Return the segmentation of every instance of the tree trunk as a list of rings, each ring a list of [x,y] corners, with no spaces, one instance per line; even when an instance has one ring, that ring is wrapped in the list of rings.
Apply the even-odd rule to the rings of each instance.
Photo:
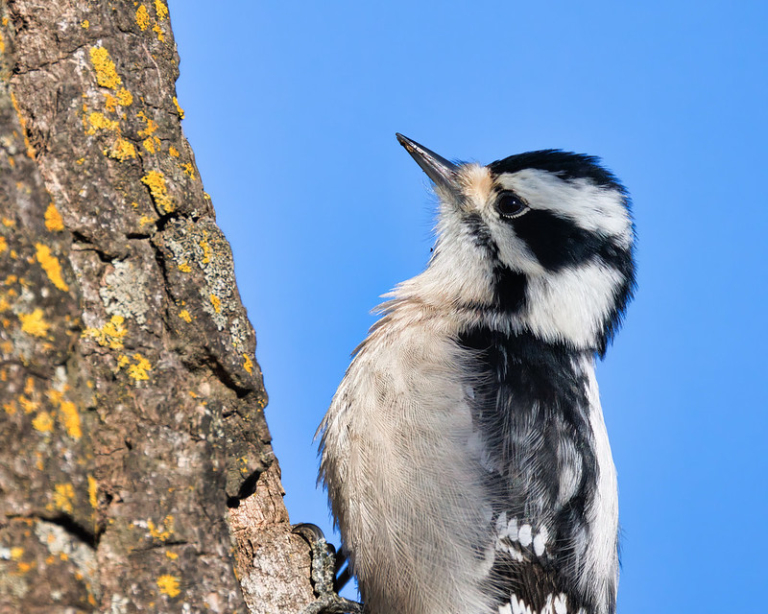
[[[0,0],[0,477],[0,613],[111,612],[296,612],[312,598],[307,545],[291,533],[263,410],[267,400],[255,354],[255,337],[236,289],[230,248],[219,229],[179,121],[183,115],[175,96],[178,61],[167,9],[162,0],[147,2],[63,0]]]

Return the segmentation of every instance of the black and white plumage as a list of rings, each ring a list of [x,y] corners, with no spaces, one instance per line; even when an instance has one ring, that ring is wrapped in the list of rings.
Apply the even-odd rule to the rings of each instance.
[[[515,155],[488,165],[454,164],[399,134],[398,139],[433,181],[440,201],[435,249],[425,272],[399,285],[380,308],[382,316],[359,347],[321,425],[321,474],[368,613],[372,614],[613,614],[618,578],[618,508],[616,478],[593,369],[617,329],[634,288],[633,229],[626,190],[594,157],[552,150]]]

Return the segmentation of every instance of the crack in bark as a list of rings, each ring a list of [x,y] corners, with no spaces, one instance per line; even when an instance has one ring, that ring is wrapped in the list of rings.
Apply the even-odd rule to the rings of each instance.
[[[92,45],[96,41],[89,41],[89,42],[78,45],[72,49],[67,51],[55,59],[32,66],[26,69],[21,69],[18,65],[14,67],[13,74],[15,75],[24,76],[38,72],[47,72],[47,69],[57,65],[72,58],[73,55],[82,49]],[[16,29],[18,33],[20,30]]]
[[[73,242],[72,247],[73,251],[85,252],[90,251],[96,253],[102,263],[109,264],[114,264],[115,261],[120,261],[121,259],[119,255],[109,253],[87,236],[80,231],[76,230],[71,231]]]
[[[28,521],[44,521],[58,526],[64,530],[70,536],[94,550],[98,548],[99,541],[104,532],[104,527],[99,527],[99,531],[94,531],[85,527],[68,514],[62,512],[57,514],[50,515],[44,514],[15,514],[7,515],[6,518],[10,520],[20,519]]]
[[[250,496],[256,491],[258,481],[268,468],[268,467],[263,470],[256,471],[251,474],[243,481],[239,491],[236,496],[227,497],[226,501],[227,507],[231,509],[239,507],[241,501]]]

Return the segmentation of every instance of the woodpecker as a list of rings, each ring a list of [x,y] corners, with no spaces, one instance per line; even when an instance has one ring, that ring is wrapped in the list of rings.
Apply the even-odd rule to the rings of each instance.
[[[320,471],[367,614],[614,614],[618,577],[618,506],[616,474],[599,398],[594,369],[620,325],[635,286],[634,229],[627,190],[596,157],[550,149],[514,155],[489,164],[453,163],[398,133],[397,138],[433,182],[439,202],[435,247],[425,271],[397,286],[378,309],[381,315],[357,350],[320,427]]]

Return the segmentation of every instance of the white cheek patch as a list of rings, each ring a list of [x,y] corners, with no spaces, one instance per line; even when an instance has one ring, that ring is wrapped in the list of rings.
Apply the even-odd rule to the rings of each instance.
[[[574,268],[529,278],[527,290],[527,312],[522,318],[532,332],[549,341],[566,341],[577,347],[593,347],[607,317],[614,305],[616,292],[623,280],[622,275],[611,267],[591,262]]]
[[[612,237],[623,247],[628,247],[632,242],[632,223],[624,201],[624,197],[618,190],[597,186],[586,179],[566,181],[552,173],[537,169],[526,169],[510,175],[503,175],[498,178],[498,182],[507,189],[511,190],[526,200],[532,209],[545,209],[566,217],[583,229],[593,232],[599,232]]]

